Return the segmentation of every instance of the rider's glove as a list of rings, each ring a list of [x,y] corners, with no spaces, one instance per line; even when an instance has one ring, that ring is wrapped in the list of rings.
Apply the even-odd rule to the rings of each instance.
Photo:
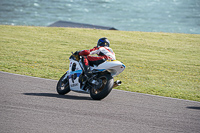
[[[79,52],[81,51],[75,51],[77,52],[73,53],[73,55],[76,59],[77,61],[80,60]]]
[[[79,55],[79,52],[81,51],[77,51],[73,54],[75,55]]]

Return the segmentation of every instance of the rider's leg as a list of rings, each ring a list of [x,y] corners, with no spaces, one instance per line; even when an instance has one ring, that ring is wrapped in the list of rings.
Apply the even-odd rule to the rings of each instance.
[[[89,64],[87,57],[88,56],[83,56],[82,60],[84,72],[86,75],[87,76],[91,77],[91,74]]]
[[[106,61],[105,60],[103,57],[87,56],[83,56],[82,61],[83,65],[84,73],[87,77],[91,77],[92,75],[92,73],[90,69],[90,66],[96,65],[97,66],[102,63]]]
[[[104,57],[88,56],[87,55],[88,62],[89,60],[89,65],[91,66],[96,65],[97,66],[102,63],[105,62],[106,58],[105,60]]]

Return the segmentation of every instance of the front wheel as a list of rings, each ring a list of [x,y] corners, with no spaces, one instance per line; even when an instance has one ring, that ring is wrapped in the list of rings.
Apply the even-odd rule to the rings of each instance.
[[[57,87],[56,87],[58,94],[63,95],[68,94],[66,93],[70,92],[69,81],[68,77],[65,79],[64,79],[66,74],[68,73],[65,73],[60,79],[57,84]]]
[[[93,86],[90,90],[90,95],[92,98],[92,99],[96,100],[100,100],[104,98],[111,92],[113,85],[114,82],[113,77],[109,74],[104,74],[106,75],[101,75],[97,76],[97,80],[99,84],[100,85],[93,85]]]

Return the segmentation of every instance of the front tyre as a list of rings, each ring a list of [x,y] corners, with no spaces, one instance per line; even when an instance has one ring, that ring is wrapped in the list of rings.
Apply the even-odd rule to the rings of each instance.
[[[104,98],[111,92],[114,82],[113,77],[109,74],[104,74],[106,75],[101,75],[97,76],[97,80],[99,83],[99,85],[93,85],[93,86],[90,90],[90,95],[92,99],[96,100],[100,100]]]
[[[63,95],[68,94],[66,93],[70,92],[69,81],[68,76],[65,80],[64,78],[67,73],[65,73],[60,79],[57,84],[57,87],[56,87],[58,94]]]

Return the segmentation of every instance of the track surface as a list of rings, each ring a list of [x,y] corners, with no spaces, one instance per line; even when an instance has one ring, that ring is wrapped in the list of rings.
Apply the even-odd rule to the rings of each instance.
[[[123,91],[114,90],[104,99],[100,101],[95,101],[90,98],[88,94],[83,94],[72,92],[68,93],[68,95],[61,96],[56,93],[56,87],[57,81],[18,75],[0,72],[0,132],[3,133],[48,133],[52,132],[61,133],[117,133],[175,133],[181,132],[186,133],[200,133],[200,103],[191,101],[174,99],[154,96],[136,93],[125,92]]]

